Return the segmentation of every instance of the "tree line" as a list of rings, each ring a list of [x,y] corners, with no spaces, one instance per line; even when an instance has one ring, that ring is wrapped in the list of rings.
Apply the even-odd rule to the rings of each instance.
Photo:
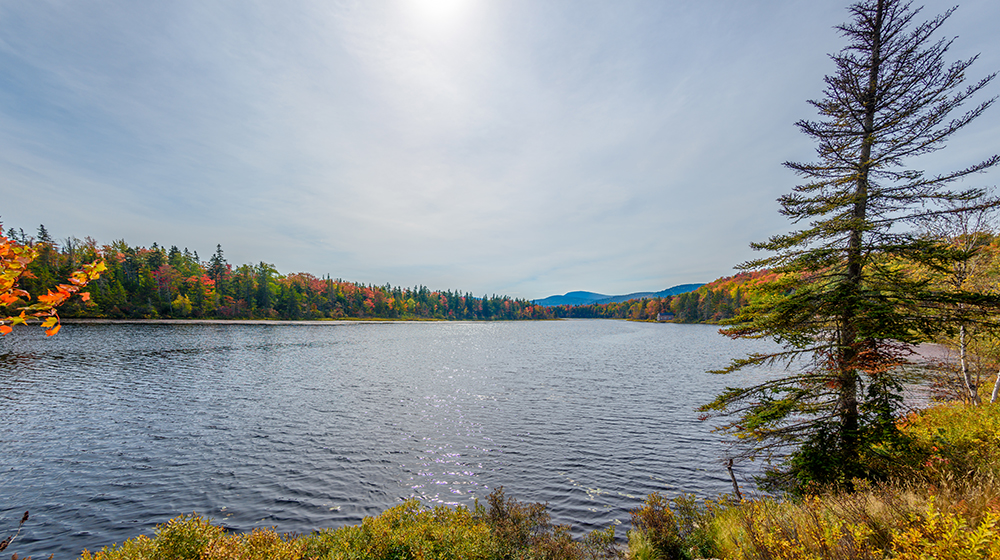
[[[70,301],[62,308],[63,317],[131,319],[257,319],[302,320],[354,318],[472,320],[531,320],[567,318],[599,318],[643,321],[664,320],[685,323],[719,323],[735,316],[753,295],[755,287],[776,277],[771,271],[744,272],[713,281],[697,290],[679,295],[602,304],[543,306],[521,299],[495,295],[478,297],[457,291],[433,291],[423,285],[411,288],[362,284],[304,273],[281,274],[273,265],[264,262],[234,266],[227,262],[221,244],[206,262],[200,259],[198,252],[155,244],[150,247],[132,246],[123,240],[103,245],[88,237],[83,240],[71,237],[57,243],[42,224],[34,235],[10,227],[6,235],[15,242],[38,250],[38,257],[27,267],[30,274],[20,282],[31,294],[42,294],[65,282],[69,275],[83,264],[104,260],[108,270],[89,286],[90,301]]]
[[[667,321],[683,323],[721,323],[736,316],[741,308],[751,300],[758,286],[775,280],[778,276],[770,270],[739,272],[733,276],[720,278],[693,291],[677,295],[600,304],[554,306],[550,308],[556,318],[603,318],[642,321]]]
[[[399,319],[490,320],[550,319],[556,317],[551,311],[526,300],[497,295],[477,297],[456,290],[435,291],[423,286],[412,287],[376,286],[302,273],[281,274],[273,265],[264,262],[234,266],[227,262],[220,244],[207,261],[202,261],[197,252],[172,246],[168,249],[155,243],[151,247],[131,246],[122,239],[104,246],[89,237],[84,240],[69,238],[57,244],[43,224],[34,236],[29,236],[21,229],[8,229],[7,236],[25,246],[38,248],[39,256],[27,267],[30,275],[22,279],[22,286],[33,295],[54,289],[83,263],[105,260],[107,271],[89,285],[90,301],[73,301],[66,304],[60,314],[65,317],[136,319],[178,318],[223,319],[277,319],[286,320],[368,318]]]

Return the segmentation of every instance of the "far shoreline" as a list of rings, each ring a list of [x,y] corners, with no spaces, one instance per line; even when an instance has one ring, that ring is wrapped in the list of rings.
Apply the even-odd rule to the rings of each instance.
[[[302,320],[268,319],[141,319],[90,318],[73,317],[59,319],[63,325],[80,324],[141,324],[186,325],[338,325],[365,324],[386,324],[455,323],[540,322],[554,321],[577,320],[573,318],[533,319],[514,319],[480,320],[462,319],[458,320],[431,318],[416,319],[370,318],[331,319],[329,318]]]
[[[325,319],[303,320],[259,319],[126,319],[101,318],[62,318],[60,322],[65,325],[78,324],[141,324],[186,325],[273,325],[277,324],[286,325],[339,325],[362,324],[406,323],[449,322],[456,322],[443,319],[380,319],[376,318],[354,319]]]

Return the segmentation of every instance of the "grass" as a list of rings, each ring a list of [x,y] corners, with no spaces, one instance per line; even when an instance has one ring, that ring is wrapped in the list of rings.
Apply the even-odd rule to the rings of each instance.
[[[714,511],[709,533],[720,557],[742,559],[830,558],[835,559],[902,558],[1000,558],[1000,405],[971,406],[955,403],[935,407],[902,418],[898,425],[906,443],[896,449],[884,450],[883,460],[890,480],[882,483],[855,481],[855,492],[818,492],[793,501],[765,498],[722,506]]]
[[[810,558],[851,559],[886,558],[1000,558],[1000,484],[992,479],[970,481],[944,487],[910,486],[890,483],[859,488],[855,493],[824,494],[793,501],[762,499],[727,508],[713,519],[712,532],[722,557],[738,559],[777,559]]]
[[[627,556],[637,560],[660,558],[805,559],[935,558],[946,559],[984,558],[1000,559],[1000,405],[972,406],[956,403],[938,406],[903,418],[898,424],[905,444],[893,449],[882,450],[887,482],[854,481],[854,492],[820,491],[795,499],[764,498],[742,501],[698,501],[689,496],[667,501],[655,493],[648,497],[643,507],[634,511]]]

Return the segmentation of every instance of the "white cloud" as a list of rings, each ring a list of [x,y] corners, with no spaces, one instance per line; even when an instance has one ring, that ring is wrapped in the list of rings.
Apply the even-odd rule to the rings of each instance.
[[[773,200],[796,183],[780,162],[812,158],[812,146],[791,124],[814,113],[804,100],[821,96],[823,74],[831,70],[825,54],[840,48],[833,26],[847,17],[843,7],[796,0],[780,2],[500,2],[484,0],[349,2],[194,1],[150,4],[91,0],[71,3],[0,2],[0,139],[1,214],[6,224],[33,229],[43,222],[53,233],[191,247],[206,255],[220,242],[233,263],[269,261],[285,272],[303,270],[353,280],[537,297],[578,289],[620,293],[713,279],[752,255],[747,244],[787,228]],[[1000,49],[989,25],[1000,9],[989,2],[964,3],[945,32],[961,34],[955,56],[982,51],[981,73],[997,67]],[[1000,112],[992,111],[955,145],[956,158],[994,152]],[[37,204],[42,192],[54,194],[54,203]],[[937,1],[926,13],[942,11]]]

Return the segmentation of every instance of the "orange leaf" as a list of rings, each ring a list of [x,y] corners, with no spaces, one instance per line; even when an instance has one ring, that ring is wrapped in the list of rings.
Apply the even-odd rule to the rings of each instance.
[[[81,292],[79,295],[83,302],[84,301],[89,301],[90,297],[90,296],[89,292]]]
[[[46,331],[46,336],[52,336],[58,333],[61,327],[62,326],[58,324]]]
[[[10,326],[4,324],[0,324],[0,335],[5,335],[9,333],[13,330]]]
[[[50,291],[45,295],[39,295],[37,299],[40,302],[48,304],[57,305],[63,301],[67,297],[60,293],[54,293]]]

